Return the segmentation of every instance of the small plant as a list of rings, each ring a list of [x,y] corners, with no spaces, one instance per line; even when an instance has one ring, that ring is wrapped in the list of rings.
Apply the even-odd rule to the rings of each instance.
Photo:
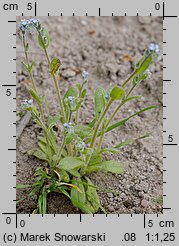
[[[48,49],[50,42],[49,32],[44,28],[39,20],[33,18],[29,20],[23,20],[19,23],[18,34],[23,44],[25,56],[25,61],[22,63],[24,68],[28,71],[31,82],[31,86],[29,89],[30,97],[22,103],[22,109],[30,111],[34,121],[43,131],[43,137],[38,137],[38,148],[33,149],[28,153],[45,162],[46,167],[40,167],[36,170],[35,175],[34,184],[26,185],[19,184],[16,188],[32,188],[30,195],[38,194],[38,203],[34,213],[46,213],[47,195],[51,192],[57,192],[62,193],[70,199],[73,205],[85,213],[95,213],[100,209],[105,213],[104,209],[101,205],[99,197],[97,193],[97,189],[105,189],[94,185],[88,175],[93,172],[103,171],[118,174],[122,174],[124,169],[118,161],[110,160],[104,160],[103,153],[105,152],[118,153],[122,147],[149,136],[148,134],[124,141],[108,148],[102,148],[105,134],[123,125],[132,118],[145,111],[156,108],[155,106],[151,106],[143,108],[137,112],[115,123],[111,122],[123,106],[134,100],[139,100],[142,96],[132,96],[133,91],[139,86],[141,81],[145,80],[149,75],[149,67],[154,60],[158,59],[159,55],[159,47],[155,43],[150,44],[144,54],[134,67],[133,71],[129,78],[123,82],[122,86],[114,85],[106,91],[101,87],[96,88],[94,96],[94,119],[87,125],[82,125],[79,121],[79,109],[85,99],[89,75],[86,71],[82,71],[82,82],[68,89],[62,97],[57,80],[59,71],[62,62],[57,58],[51,59],[48,54]],[[45,95],[39,95],[33,75],[33,70],[35,62],[30,62],[29,55],[29,45],[27,39],[27,32],[32,32],[37,34],[38,43],[44,53],[54,85],[59,105],[59,113],[54,116],[44,117],[46,99]],[[61,137],[61,141],[57,142],[57,135]],[[55,126],[58,128],[58,132],[53,131]],[[126,84],[130,84],[129,89],[126,89]]]

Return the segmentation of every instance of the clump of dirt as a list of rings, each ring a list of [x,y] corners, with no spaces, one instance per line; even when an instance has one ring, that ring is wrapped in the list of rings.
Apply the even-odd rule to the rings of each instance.
[[[156,17],[42,17],[41,20],[48,29],[52,40],[49,50],[51,57],[59,57],[64,65],[60,71],[61,77],[59,84],[60,89],[63,94],[69,86],[81,81],[81,71],[86,70],[90,73],[87,98],[80,113],[80,118],[83,123],[87,123],[91,121],[93,117],[93,96],[95,88],[99,85],[107,89],[111,83],[121,85],[124,80],[132,72],[132,63],[136,61],[144,51],[149,43],[153,42],[158,43],[162,48],[162,18]],[[137,90],[137,95],[143,95],[142,100],[129,103],[116,117],[113,122],[128,116],[142,108],[149,105],[158,105],[158,109],[141,114],[132,119],[125,125],[107,135],[103,146],[106,147],[116,144],[127,138],[132,138],[144,134],[148,132],[152,132],[152,137],[137,142],[122,149],[118,155],[106,154],[103,158],[110,159],[114,159],[122,163],[125,169],[124,175],[117,175],[106,173],[95,173],[91,174],[91,178],[96,185],[120,192],[120,195],[115,195],[111,192],[108,193],[99,191],[102,204],[108,213],[160,213],[162,209],[163,186],[162,169],[162,95],[163,90],[162,83],[162,61],[155,63],[151,69],[153,74],[151,78],[142,83]],[[36,169],[39,165],[45,166],[46,164],[28,156],[27,152],[33,148],[37,143],[37,136],[41,135],[40,129],[31,120],[24,130],[17,142],[17,183],[33,183],[33,176]],[[48,67],[46,63],[42,52],[35,43],[36,38],[32,34],[30,44],[30,51],[31,59],[36,61],[36,66],[34,70],[34,76],[36,80],[38,89],[41,95],[46,94],[49,102],[49,111],[53,116],[59,112],[59,108],[54,88],[48,72]],[[28,88],[30,82],[27,73],[21,68],[21,62],[23,59],[23,50],[20,40],[17,40],[17,124],[21,120],[20,105],[23,100],[29,97]],[[79,213],[79,210],[73,207],[68,199],[61,195],[53,193],[48,196],[48,202],[47,213]],[[32,213],[36,207],[37,201],[37,197],[30,197],[17,204],[17,213]],[[27,195],[28,190],[17,190],[17,199],[22,198]],[[21,19],[17,17],[17,22]]]

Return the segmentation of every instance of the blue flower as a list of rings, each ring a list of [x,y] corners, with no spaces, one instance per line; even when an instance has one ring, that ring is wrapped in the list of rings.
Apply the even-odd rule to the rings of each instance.
[[[35,25],[39,24],[40,22],[40,20],[39,19],[31,18],[29,21]]]
[[[105,99],[108,100],[110,96],[111,95],[107,92],[105,95]]]
[[[41,24],[39,19],[32,18],[29,20],[30,22],[35,28],[40,29],[41,29]]]
[[[22,109],[26,110],[32,107],[33,105],[33,100],[31,99],[29,100],[25,99],[21,106]]]
[[[145,54],[147,56],[150,54],[152,54],[153,61],[157,61],[155,60],[159,61],[161,58],[161,54],[160,50],[159,45],[154,43],[150,43],[148,46],[148,48]]]
[[[73,134],[74,132],[74,126],[73,128],[72,123],[68,122],[70,123],[65,123],[63,124],[64,130],[66,133]]]
[[[160,52],[159,45],[154,43],[150,43],[148,46],[148,50],[151,52],[155,52],[153,53],[159,54]]]
[[[79,141],[75,146],[78,151],[84,151],[85,147],[86,149],[86,145],[83,141]]]
[[[24,32],[30,28],[31,24],[32,23],[28,20],[25,19],[21,20],[18,26],[19,26],[20,31]]]

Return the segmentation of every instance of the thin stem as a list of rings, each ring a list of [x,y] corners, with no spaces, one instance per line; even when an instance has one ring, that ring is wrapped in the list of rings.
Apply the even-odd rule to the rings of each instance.
[[[44,124],[44,117],[45,119],[43,112],[42,106],[39,102],[38,105],[42,119],[42,120],[34,114],[38,119],[38,120],[40,123],[44,132],[44,135],[47,141],[47,145],[49,156],[50,162],[51,164],[51,151],[50,147],[51,145],[55,152],[57,152],[57,149],[54,142],[52,136],[51,138],[51,134],[48,131],[48,130]],[[38,96],[38,92],[36,87],[34,78],[32,73],[32,69],[30,68],[30,64],[27,50],[26,45],[25,35],[23,35],[23,42],[25,57],[28,68],[29,76],[31,80],[32,84],[32,86],[34,90],[37,94]]]
[[[36,87],[34,78],[32,73],[32,69],[30,68],[30,64],[28,56],[27,47],[26,49],[26,44],[25,35],[23,35],[23,42],[25,57],[28,68],[28,70],[29,76],[31,80],[32,86],[35,92],[38,94],[37,88]],[[41,115],[43,120],[44,120],[43,110],[42,107],[40,103],[38,103],[38,105],[40,112]]]
[[[57,153],[57,162],[60,158],[61,159],[62,152],[64,147],[65,147],[65,141],[66,139],[64,135],[62,141],[59,151]]]
[[[95,141],[97,136],[98,130],[102,122],[102,121],[104,118],[109,108],[113,101],[113,100],[110,99],[107,104],[103,112],[100,116],[100,118],[99,118],[94,131],[91,142],[90,147],[91,148],[95,147],[94,146]]]
[[[69,144],[67,144],[67,149],[70,156],[72,156],[73,153],[71,143]],[[68,123],[70,123],[72,115],[72,112],[70,108],[69,107],[68,121]]]
[[[105,128],[100,137],[99,143],[98,146],[98,153],[101,149],[101,147],[104,137],[105,130],[106,130],[110,123],[113,119],[119,110],[124,104],[123,100],[117,107],[113,113],[110,118],[107,122],[105,126]],[[134,87],[133,85],[126,96],[126,98],[128,98],[136,86],[135,84]]]
[[[99,140],[97,152],[99,152],[101,149],[101,147],[103,140],[105,132],[105,129],[107,128],[103,129],[102,133],[100,137],[100,140]]]
[[[29,61],[28,54],[26,46],[25,35],[23,35],[23,42],[24,50],[26,61],[28,68],[29,75],[32,83],[33,88],[35,91],[36,93],[37,91],[37,90],[34,79],[32,73],[32,71],[30,69],[30,62]]]
[[[79,108],[76,112],[75,120],[76,124],[78,124],[79,116]],[[84,84],[82,84],[82,85],[79,92],[79,98],[81,98],[81,96]]]
[[[50,72],[53,79],[57,95],[60,107],[62,113],[62,117],[66,120],[66,117],[63,103],[61,94],[59,88],[56,78],[54,74]],[[50,69],[50,66],[51,62],[47,52],[47,50],[44,44],[43,44],[43,48],[45,53],[45,56],[46,58]],[[42,42],[43,43],[43,39],[39,30],[38,32],[41,38]]]
[[[34,113],[33,112],[34,117],[38,120],[44,132],[46,139],[49,139],[50,142],[52,147],[53,147],[54,151],[57,152],[57,147],[56,147],[54,142],[53,139],[52,139],[50,134],[48,130],[42,121],[41,118],[40,118]]]
[[[145,58],[140,67],[135,70],[129,77],[125,82],[124,80],[124,84],[123,82],[122,87],[125,87],[128,82],[137,74],[139,70],[145,62],[149,57],[150,56],[152,55],[150,54],[148,54]]]
[[[69,156],[72,156],[72,148],[71,144],[67,144],[66,146],[68,151]]]

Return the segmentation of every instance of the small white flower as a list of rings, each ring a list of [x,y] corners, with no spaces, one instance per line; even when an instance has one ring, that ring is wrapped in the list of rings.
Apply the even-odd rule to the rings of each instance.
[[[68,99],[70,101],[74,100],[75,97],[71,96],[69,96]]]
[[[152,73],[149,68],[148,70],[147,68],[146,73],[148,74],[148,78],[151,78],[152,77]]]
[[[84,70],[81,75],[82,75],[83,80],[86,81],[88,80],[89,74],[88,72]]]
[[[76,100],[74,99],[77,99],[73,96],[69,96],[68,99],[70,107],[71,110],[75,110],[77,105],[76,104]]]
[[[161,53],[160,52],[160,49],[158,44],[152,43],[151,42],[148,46],[148,50],[157,54]]]

